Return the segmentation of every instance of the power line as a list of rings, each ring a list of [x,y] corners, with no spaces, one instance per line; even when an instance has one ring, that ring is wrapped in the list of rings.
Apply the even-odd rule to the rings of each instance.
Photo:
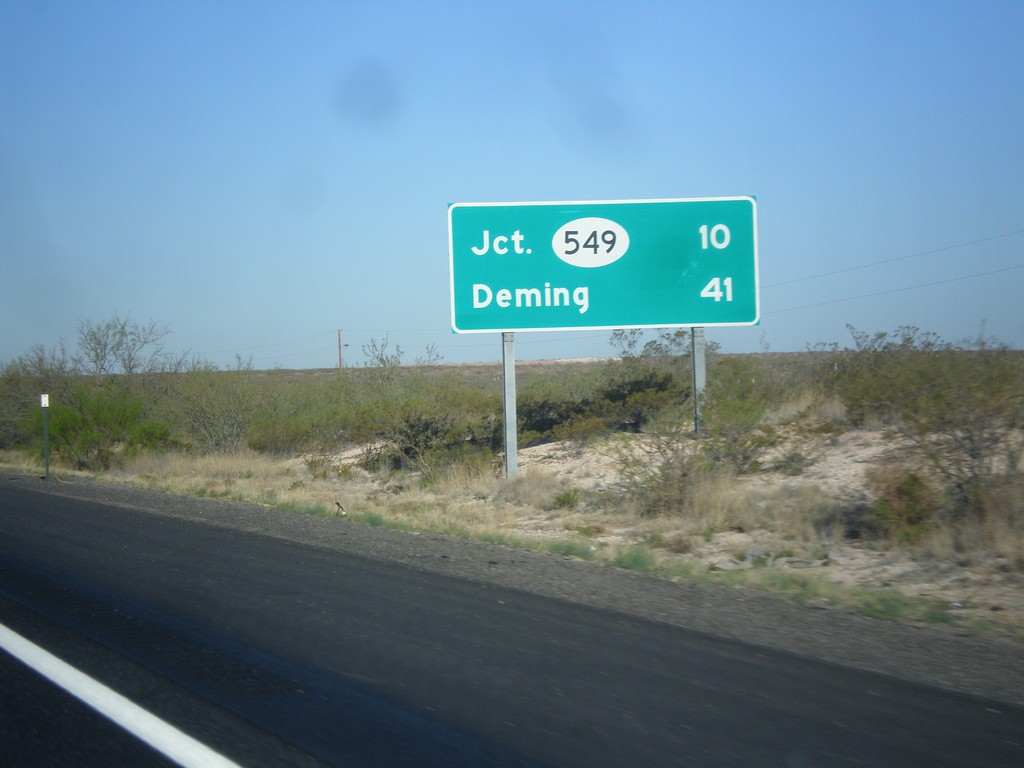
[[[320,333],[312,335],[284,341],[255,345],[234,349],[221,350],[209,352],[208,354],[227,354],[255,350],[264,349],[277,346],[282,346],[320,338],[329,334],[325,333]]]
[[[1016,266],[937,281],[898,288],[850,297],[820,302],[766,312],[764,314],[769,315],[846,302],[923,288],[952,283],[985,276],[1024,269],[1024,264]]]
[[[805,276],[762,286],[762,288],[773,288],[854,271],[966,247],[1024,234],[1024,228],[1013,231],[933,249]],[[1001,269],[855,296],[819,302],[765,312],[766,316],[841,303],[952,283],[965,280],[1022,269],[1024,264]],[[430,335],[450,332],[450,328],[420,328],[391,329],[345,328],[346,332],[368,334],[417,334]],[[294,339],[208,353],[213,355],[261,350],[289,345],[333,335],[332,331]],[[531,334],[526,334],[519,339],[520,344],[526,345],[563,343],[601,338],[605,334],[589,333],[577,337],[561,338],[538,338]],[[439,345],[439,349],[461,349],[492,346],[491,342],[464,343]],[[313,350],[280,354],[276,358],[287,358],[323,352],[333,348],[324,347]],[[260,359],[270,359],[262,355]]]
[[[1018,235],[1024,233],[1024,229],[957,244],[877,261],[827,272],[814,274],[785,281],[770,284],[762,287],[771,288],[792,284],[803,281],[836,275],[880,265],[947,251]]]
[[[314,354],[329,351],[333,352],[335,348],[333,346],[294,352],[289,352],[256,358],[257,360],[282,359],[310,354]]]

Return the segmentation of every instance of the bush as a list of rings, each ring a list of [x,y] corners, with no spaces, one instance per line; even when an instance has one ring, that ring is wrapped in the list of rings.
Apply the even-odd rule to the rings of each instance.
[[[892,538],[905,543],[916,543],[936,526],[936,518],[940,511],[943,499],[920,475],[900,467],[882,466],[869,471],[867,475],[868,481],[877,498],[871,505],[876,514],[875,525],[878,530]]]
[[[678,428],[678,423],[666,422],[640,441],[624,440],[612,445],[611,450],[615,456],[620,484],[619,491],[640,516],[685,515],[693,502],[694,475],[702,471],[703,467],[690,448],[691,434],[689,430]]]
[[[594,416],[575,418],[566,424],[556,425],[551,431],[552,438],[557,441],[570,441],[580,444],[605,436],[609,433],[609,429],[604,419]]]
[[[517,417],[520,442],[524,447],[554,440],[584,440],[613,431],[640,432],[667,409],[676,409],[688,397],[687,391],[672,373],[658,370],[637,361],[610,367],[606,380],[597,383],[586,393],[571,394],[538,387],[520,396],[517,405]]]
[[[133,448],[152,450],[158,450],[175,447],[177,444],[172,435],[172,428],[170,422],[157,418],[146,418],[131,426],[128,433],[128,445]]]
[[[574,487],[568,487],[556,493],[553,500],[553,509],[574,509],[578,506],[580,497],[579,490]]]
[[[829,383],[844,402],[849,419],[859,426],[872,419],[895,428],[914,445],[917,454],[945,481],[951,510],[955,515],[984,516],[984,486],[1019,473],[1023,447],[1021,435],[1024,424],[1024,355],[1003,345],[979,339],[955,345],[908,326],[890,334],[881,332],[870,337],[851,328],[855,343],[854,350],[832,351],[822,369],[829,372]]]
[[[360,407],[360,429],[364,435],[371,436],[376,445],[369,453],[366,464],[368,469],[415,469],[432,480],[438,471],[466,458],[467,454],[474,451],[492,452],[500,448],[502,436],[499,400],[469,389],[454,379],[445,378],[435,381],[419,380],[411,383],[413,392],[390,393],[381,398],[367,411],[367,403]]]
[[[555,429],[572,421],[584,410],[585,405],[579,401],[538,396],[527,393],[518,400],[516,406],[517,428],[523,447],[547,442],[555,438],[553,433]]]
[[[667,371],[659,371],[645,365],[624,365],[616,374],[609,383],[599,389],[588,410],[591,414],[602,417],[610,428],[620,431],[639,432],[665,410],[678,408],[689,396],[689,390],[681,384],[677,376]]]
[[[290,455],[313,447],[311,443],[316,429],[307,415],[281,415],[272,416],[255,416],[245,432],[245,442],[250,449],[264,453],[279,455]]]
[[[251,364],[238,360],[235,370],[221,371],[208,367],[201,367],[180,375],[174,382],[173,392],[175,416],[184,432],[200,451],[235,450],[245,442],[246,434],[259,415],[275,416],[275,402],[257,382]]]
[[[4,366],[0,372],[0,447],[30,446],[38,440],[41,433],[41,418],[38,411],[41,394],[50,394],[52,404],[68,402],[70,390],[77,380],[72,361],[62,343],[50,351],[37,344],[28,354]]]
[[[929,364],[935,353],[950,346],[933,334],[923,333],[916,327],[904,326],[891,333],[881,332],[870,335],[847,325],[854,342],[854,348],[840,349],[836,344],[829,347],[829,353],[820,357],[819,375],[829,390],[838,396],[845,406],[847,419],[852,426],[861,427],[870,424],[895,425],[905,409],[907,396],[914,396],[918,386],[933,377]]]
[[[947,483],[947,491],[955,514],[982,517],[989,513],[985,503],[985,489],[1020,474],[1022,451],[1021,431],[1024,425],[1024,356],[1000,346],[978,343],[969,348],[947,348],[930,356],[928,373],[917,375],[913,393],[905,393],[906,404],[900,420],[900,429],[914,444],[918,452]]]
[[[146,405],[142,398],[120,388],[108,385],[98,385],[83,379],[60,401],[50,403],[49,432],[52,446],[59,457],[82,469],[109,469],[119,452],[125,449],[146,448],[155,449],[169,446],[171,429],[167,422],[145,415]],[[38,434],[41,434],[41,408],[37,410]]]
[[[763,360],[746,357],[720,360],[709,372],[705,403],[702,409],[701,428],[701,453],[714,463],[724,464],[741,473],[760,469],[760,457],[779,440],[772,426],[764,423],[767,409],[781,398],[783,391],[771,374],[770,367]]]

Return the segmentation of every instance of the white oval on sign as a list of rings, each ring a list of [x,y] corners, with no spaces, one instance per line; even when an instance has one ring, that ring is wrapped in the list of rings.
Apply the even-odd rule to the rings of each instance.
[[[573,266],[588,268],[602,267],[615,262],[625,254],[629,246],[629,235],[621,225],[608,219],[597,217],[585,217],[568,222],[558,229],[552,238],[552,248],[559,259]]]

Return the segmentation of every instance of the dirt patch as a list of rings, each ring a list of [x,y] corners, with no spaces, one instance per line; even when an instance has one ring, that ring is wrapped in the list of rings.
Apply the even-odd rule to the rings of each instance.
[[[791,557],[792,547],[771,531],[754,529],[747,531],[721,531],[695,543],[686,555],[710,573],[767,567],[816,575],[841,588],[892,588],[909,597],[924,599],[956,623],[1024,638],[1024,576],[1015,572],[1005,558],[995,555],[965,564],[952,558],[936,559],[899,549],[882,548],[881,543],[839,538],[822,551],[805,552],[806,547],[797,547],[801,556]],[[882,431],[861,431],[803,440],[800,455],[812,456],[796,477],[773,469],[736,479],[749,492],[770,492],[786,488],[796,497],[803,491],[823,494],[837,505],[867,508],[872,499],[865,473],[873,466],[900,461],[908,448],[894,437]],[[519,465],[523,472],[540,471],[550,474],[569,486],[592,491],[613,488],[620,480],[617,460],[607,448],[587,448],[569,443],[555,443],[520,450]],[[624,544],[640,540],[644,532],[636,526],[627,526],[595,536],[597,543]],[[553,527],[549,519],[522,520],[521,532],[550,537]],[[791,442],[765,455],[764,466],[776,466],[793,447]]]

